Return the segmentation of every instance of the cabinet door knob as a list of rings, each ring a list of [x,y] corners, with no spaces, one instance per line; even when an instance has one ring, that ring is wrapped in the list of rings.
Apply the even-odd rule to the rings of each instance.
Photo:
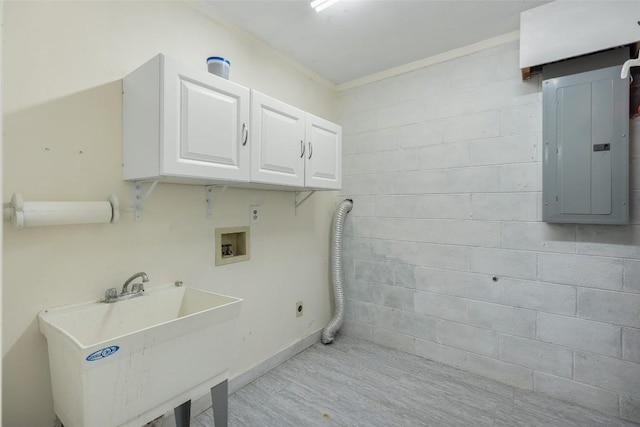
[[[310,141],[308,144],[309,144],[309,155],[308,159],[311,159],[313,151],[312,149],[312,145]]]
[[[242,130],[242,132],[244,136],[242,145],[244,146],[247,144],[249,133],[248,129],[245,123],[243,123]]]
[[[301,153],[300,158],[304,157],[305,151],[306,148],[304,143],[302,139],[300,142],[301,146]]]

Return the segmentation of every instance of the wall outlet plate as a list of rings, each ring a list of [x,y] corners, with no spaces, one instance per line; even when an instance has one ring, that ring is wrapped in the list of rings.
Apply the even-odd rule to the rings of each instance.
[[[296,317],[300,317],[303,316],[303,301],[300,301],[296,302]]]
[[[261,206],[259,205],[252,205],[249,207],[250,215],[250,224],[257,224],[261,223],[262,215]]]

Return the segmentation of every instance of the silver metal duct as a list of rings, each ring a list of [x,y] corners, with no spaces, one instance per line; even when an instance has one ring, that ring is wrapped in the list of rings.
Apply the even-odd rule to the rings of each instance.
[[[346,199],[339,204],[334,215],[331,233],[331,272],[333,287],[335,310],[333,317],[323,331],[322,336],[322,343],[329,344],[334,341],[335,334],[342,324],[344,316],[344,300],[342,258],[342,242],[343,230],[346,214],[351,211],[354,202],[350,199]]]

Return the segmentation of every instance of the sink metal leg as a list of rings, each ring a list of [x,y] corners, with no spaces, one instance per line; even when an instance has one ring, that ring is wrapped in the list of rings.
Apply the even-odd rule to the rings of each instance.
[[[191,400],[189,400],[179,406],[174,408],[174,414],[176,423],[176,427],[189,427],[190,423]]]
[[[214,425],[216,427],[228,427],[228,381],[226,380],[211,388],[212,405],[213,409]]]

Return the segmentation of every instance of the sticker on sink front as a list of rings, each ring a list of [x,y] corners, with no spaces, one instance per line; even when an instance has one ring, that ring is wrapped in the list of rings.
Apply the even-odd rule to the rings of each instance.
[[[96,351],[92,353],[88,356],[87,355],[86,360],[90,362],[92,361],[96,361],[107,357],[112,355],[119,350],[120,347],[116,345],[117,346],[110,346]]]

